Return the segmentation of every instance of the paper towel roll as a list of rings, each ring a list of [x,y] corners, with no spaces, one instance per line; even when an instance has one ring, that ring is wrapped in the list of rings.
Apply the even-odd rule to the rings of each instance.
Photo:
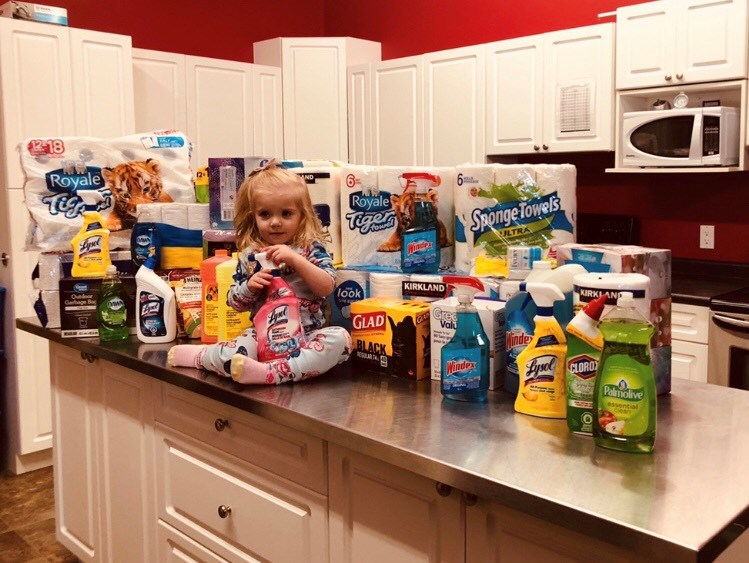
[[[188,228],[192,230],[197,230],[204,231],[210,229],[209,204],[193,203],[190,204],[186,204],[187,208],[187,214]]]
[[[506,184],[511,184],[515,185],[521,182],[531,181],[532,182],[536,180],[535,166],[528,164],[515,164],[507,165],[501,164],[496,166],[495,171],[494,182],[499,185]]]
[[[171,203],[163,206],[162,211],[162,222],[173,226],[188,229],[188,209],[187,205],[178,203]]]
[[[470,273],[472,269],[474,238],[471,228],[473,224],[471,214],[474,209],[480,207],[490,207],[495,204],[493,199],[479,197],[479,192],[490,188],[494,182],[496,170],[499,165],[493,164],[487,165],[467,164],[456,167],[454,187],[454,202],[456,219],[455,246],[455,268],[461,272]]]
[[[398,299],[402,299],[402,282],[409,279],[409,275],[394,273],[372,272],[369,277],[370,297],[389,297]]]
[[[315,167],[295,168],[291,170],[304,179],[307,185],[315,212],[323,224],[323,228],[330,233],[330,241],[325,241],[326,248],[331,255],[334,264],[340,264],[342,260],[341,235],[340,182],[341,168],[328,167]]]
[[[44,291],[58,290],[59,286],[59,281],[63,276],[61,262],[61,254],[57,253],[40,253],[38,263],[39,271],[39,277],[37,285],[38,289]]]
[[[160,203],[149,203],[147,204],[141,204],[137,205],[136,210],[137,221],[142,223],[145,222],[151,222],[158,223],[162,222],[162,207],[166,204]]]
[[[567,219],[573,227],[573,232],[562,230],[556,230],[552,231],[553,238],[551,250],[559,245],[575,241],[576,209],[576,166],[568,164],[556,165],[541,164],[535,166],[536,182],[542,193],[548,195],[556,192],[559,197]]]
[[[365,241],[359,227],[363,219],[367,205],[357,205],[365,201],[365,197],[376,198],[378,189],[378,173],[376,168],[371,166],[344,165],[341,170],[340,195],[341,247],[343,264],[347,267],[352,266],[360,266],[370,264],[375,265],[374,258],[374,250],[366,251],[372,261],[368,263],[361,247]],[[369,199],[367,203],[375,203],[374,199]],[[380,207],[384,208],[385,201],[382,200]]]

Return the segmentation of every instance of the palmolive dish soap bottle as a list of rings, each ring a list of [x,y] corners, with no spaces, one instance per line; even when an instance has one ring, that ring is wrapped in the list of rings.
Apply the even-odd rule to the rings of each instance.
[[[486,402],[489,385],[489,342],[476,309],[472,304],[474,295],[485,290],[483,284],[475,278],[458,276],[443,276],[443,282],[453,288],[459,302],[456,310],[457,324],[454,336],[441,350],[441,394],[448,399],[473,402]]]
[[[556,285],[545,283],[527,283],[526,287],[537,307],[537,314],[534,319],[535,327],[533,338],[526,348],[518,355],[517,360],[519,371],[519,387],[515,403],[515,410],[520,413],[549,418],[565,418],[566,414],[565,379],[566,337],[560,325],[554,317],[554,302],[564,300],[564,295]]]
[[[603,338],[598,327],[598,322],[603,311],[607,297],[605,294],[587,304],[567,325],[567,334],[568,340],[566,366],[567,408],[567,425],[572,432],[592,435],[594,386],[603,343]]]
[[[438,273],[441,257],[438,219],[433,205],[427,196],[427,190],[430,185],[435,186],[439,184],[439,179],[431,174],[407,173],[402,176],[407,182],[404,192],[415,186],[414,217],[410,227],[403,232],[401,250],[401,268],[404,273]]]
[[[269,269],[273,277],[266,289],[265,301],[254,316],[252,320],[255,325],[258,345],[258,361],[265,362],[285,358],[302,347],[304,343],[304,337],[301,320],[299,300],[287,283],[281,278],[280,269],[266,258],[266,253],[262,252],[248,258],[257,261],[263,269]]]
[[[616,307],[605,316],[599,326],[604,342],[598,369],[594,393],[594,410],[593,433],[596,444],[605,448],[634,453],[652,453],[655,443],[657,409],[655,379],[649,351],[650,341],[655,328],[635,307],[632,292],[621,292]]]

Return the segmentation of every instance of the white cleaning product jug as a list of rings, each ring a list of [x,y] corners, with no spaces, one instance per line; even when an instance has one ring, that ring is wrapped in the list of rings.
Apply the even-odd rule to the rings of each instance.
[[[137,288],[136,293],[136,331],[138,339],[145,343],[162,343],[174,341],[177,331],[175,294],[171,287],[153,271],[155,264],[155,259],[152,255],[140,268],[135,276]]]

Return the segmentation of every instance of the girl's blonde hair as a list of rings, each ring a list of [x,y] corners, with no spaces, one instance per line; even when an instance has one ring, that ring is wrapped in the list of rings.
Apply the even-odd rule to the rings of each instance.
[[[257,248],[264,246],[268,243],[262,240],[256,224],[255,217],[257,194],[258,190],[266,190],[277,193],[293,193],[297,198],[301,213],[301,220],[298,231],[289,243],[294,246],[305,248],[315,241],[322,241],[330,238],[325,233],[322,225],[314,210],[305,181],[298,175],[279,166],[276,160],[272,159],[265,165],[252,171],[240,187],[238,192],[234,222],[238,248],[243,249],[250,247]]]

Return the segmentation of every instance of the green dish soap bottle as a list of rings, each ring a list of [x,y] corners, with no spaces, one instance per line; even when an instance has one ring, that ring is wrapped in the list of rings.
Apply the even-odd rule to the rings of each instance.
[[[595,442],[598,446],[619,451],[637,453],[652,453],[655,441],[657,409],[655,379],[649,351],[650,340],[654,332],[654,326],[635,308],[632,292],[621,292],[616,307],[605,316],[599,326],[604,339],[604,343],[595,384],[593,432]]]
[[[125,301],[125,288],[118,276],[116,266],[110,265],[107,269],[102,283],[97,302],[97,314],[99,335],[100,341],[114,341],[127,339],[129,335],[129,329],[127,325],[127,311]]]

